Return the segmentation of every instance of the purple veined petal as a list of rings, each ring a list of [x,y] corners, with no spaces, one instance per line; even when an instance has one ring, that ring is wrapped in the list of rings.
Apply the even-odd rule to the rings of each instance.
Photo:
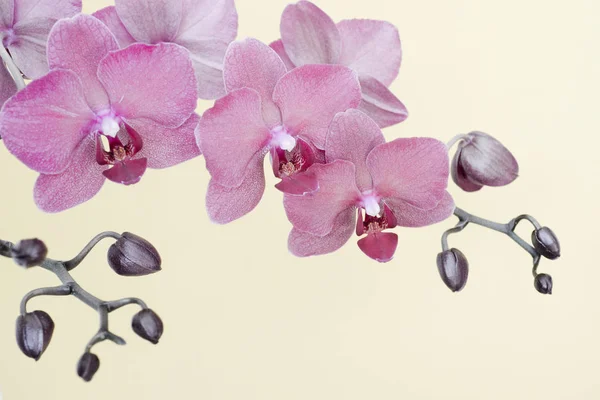
[[[404,201],[418,208],[429,210],[435,208],[445,195],[449,173],[449,163],[446,145],[435,138],[400,138],[388,143],[382,144],[373,149],[367,158],[367,165],[371,174],[375,191],[381,198]]]
[[[283,177],[281,181],[275,185],[277,189],[286,194],[293,195],[303,195],[315,192],[319,189],[319,183],[315,175],[309,172],[305,172],[303,173],[299,173],[292,175]]]
[[[110,168],[103,171],[103,175],[108,179],[113,182],[125,185],[130,185],[138,183],[145,172],[147,168],[147,158],[138,158],[140,159],[127,160],[119,162],[114,165]]]
[[[54,70],[44,77],[34,81],[6,102],[0,113],[0,135],[9,151],[30,168],[44,174],[55,174],[63,171],[71,164],[72,153],[78,146],[82,139],[88,135],[90,123],[95,117],[87,104],[81,84],[78,78],[73,72],[65,70]]]
[[[408,117],[408,111],[404,105],[385,85],[374,78],[366,76],[359,77],[362,91],[362,100],[358,108],[374,120],[382,129],[402,122]]]
[[[167,128],[152,121],[144,120],[137,120],[134,124],[134,128],[143,135],[143,148],[137,153],[136,158],[146,158],[148,161],[148,168],[157,169],[167,168],[176,165],[194,158],[200,155],[201,153],[196,143],[195,131],[198,125],[200,119],[198,115],[194,113],[184,124],[176,128]]]
[[[264,119],[271,128],[282,123],[279,109],[272,99],[274,89],[277,83],[286,72],[286,68],[279,56],[268,46],[255,39],[249,38],[244,40],[231,43],[225,56],[224,75],[226,90],[229,92],[246,87],[256,90],[260,94]]]
[[[106,25],[99,20],[89,15],[81,14],[72,18],[60,20],[52,29],[48,39],[48,61],[51,69],[67,69],[73,71],[80,79],[89,105],[95,110],[100,110],[108,107],[109,103],[108,95],[98,78],[98,67],[102,59],[110,52],[119,48],[115,38]]]
[[[290,71],[296,67],[287,54],[284,47],[283,42],[280,38],[279,40],[275,41],[270,44],[270,46],[279,56],[284,63],[286,67],[287,71]]]
[[[14,24],[14,12],[15,0],[2,0],[0,3],[0,29],[6,29],[11,28]]]
[[[430,210],[422,210],[404,201],[389,199],[384,200],[386,205],[389,206],[396,218],[397,226],[408,227],[422,227],[435,224],[445,220],[453,214],[455,207],[454,201],[451,195],[446,191],[443,197],[436,207]]]
[[[398,238],[397,234],[389,232],[377,232],[368,234],[367,237],[360,239],[357,243],[362,252],[371,258],[379,262],[383,263],[391,261],[395,253],[398,242]]]
[[[15,83],[12,77],[8,71],[2,63],[0,63],[0,109],[2,106],[2,104],[17,92],[17,88]]]
[[[54,213],[60,212],[76,206],[89,200],[99,192],[105,181],[103,171],[108,167],[99,165],[95,159],[96,145],[94,139],[88,138],[81,142],[73,153],[71,165],[60,174],[50,175],[40,175],[36,182],[34,190],[34,198],[38,207],[45,212]]]
[[[279,147],[271,147],[270,152],[271,161],[273,172],[275,177],[282,178],[304,172],[317,161],[316,149],[310,143],[301,137],[296,137],[296,145],[292,151],[288,151],[284,150]]]
[[[328,128],[333,118],[336,114],[358,106],[361,98],[360,87],[356,74],[347,67],[332,65],[307,65],[293,70],[280,79],[275,88],[273,99],[280,109],[285,127],[295,135],[301,135],[309,139],[318,149],[324,149]]]
[[[58,19],[70,17],[80,12],[82,6],[80,0],[20,0],[15,2],[13,34],[15,38],[7,47],[20,70],[30,79],[37,79],[48,72],[48,64],[46,56],[46,44],[50,30]]]
[[[124,48],[136,42],[135,38],[131,35],[119,17],[116,10],[115,6],[108,6],[93,13],[92,15],[104,23],[114,35],[118,43],[120,48]]]
[[[271,135],[262,117],[260,96],[255,90],[244,88],[233,92],[221,99],[217,100],[213,108],[207,110],[201,119],[197,131],[197,141],[206,161],[206,167],[217,184],[229,187],[238,187],[244,179],[248,167],[253,159],[259,155],[264,158],[270,141]]]
[[[518,176],[518,164],[512,153],[497,140],[491,136],[482,132],[470,132],[468,142],[461,144],[460,164],[465,175],[469,180],[475,183],[487,186],[504,186],[514,181]]]
[[[240,185],[232,188],[219,185],[214,179],[211,179],[206,197],[206,205],[209,216],[212,221],[219,224],[226,224],[242,217],[250,212],[257,206],[261,199],[264,192],[265,186],[264,166],[263,159],[259,154],[250,161],[247,172]]]
[[[351,238],[354,228],[355,221],[354,216],[354,210],[350,208],[338,214],[334,222],[334,225],[330,233],[324,236],[318,236],[303,232],[295,228],[292,229],[288,238],[288,249],[294,255],[300,257],[306,257],[331,253],[341,248]]]
[[[396,78],[399,72],[402,56],[401,42],[397,28],[393,25],[384,21],[362,19],[343,20],[337,24],[342,42],[342,52],[339,63],[353,69],[361,76],[365,75],[375,78],[386,86],[390,85]]]
[[[234,40],[237,35],[238,17],[233,0],[183,0],[185,11],[179,31],[174,41],[187,48],[190,52],[198,83],[198,97],[205,99],[218,99],[226,94],[223,77],[223,61],[229,43]]]
[[[153,44],[163,42],[171,42],[176,36],[179,30],[182,20],[184,12],[182,1],[156,0],[115,0],[115,5],[117,13],[126,29],[136,40],[140,42]]]
[[[166,43],[156,45],[134,44],[125,49],[110,53],[101,61],[98,71],[98,76],[109,96],[112,107],[117,114],[132,121],[139,118],[145,118],[168,127],[177,127],[187,121],[195,110],[197,104],[196,81],[188,52],[179,45]]]
[[[473,182],[469,180],[460,162],[461,153],[462,149],[462,145],[459,143],[457,151],[452,161],[451,174],[452,178],[456,185],[462,189],[467,192],[474,192],[480,190],[484,186]]]
[[[315,164],[308,169],[308,173],[314,174],[319,184],[319,190],[302,196],[284,195],[284,206],[288,218],[294,227],[304,232],[319,236],[324,236],[330,233],[334,227],[337,216],[342,212],[348,209],[353,209],[360,195],[355,183],[355,169],[353,163],[343,160],[338,160],[329,164]]]
[[[366,160],[369,153],[378,145],[386,142],[380,129],[375,122],[363,113],[354,109],[341,113],[337,114],[330,126],[326,141],[325,150],[327,161],[331,162],[338,159],[350,161],[356,166],[356,180],[359,190],[364,191],[372,189],[372,179],[366,164]]]
[[[295,4],[291,4],[286,7],[282,15],[280,27],[282,40],[289,57],[295,65],[300,66],[308,64],[335,64],[339,62],[342,46],[339,32],[333,20],[317,6],[312,3],[303,0]]]

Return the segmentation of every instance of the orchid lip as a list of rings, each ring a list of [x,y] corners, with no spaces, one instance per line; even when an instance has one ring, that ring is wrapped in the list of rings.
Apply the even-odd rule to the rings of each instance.
[[[287,130],[284,126],[280,125],[270,130],[272,138],[271,141],[271,146],[279,148],[286,151],[291,151],[295,148],[297,143],[296,138],[289,134]]]

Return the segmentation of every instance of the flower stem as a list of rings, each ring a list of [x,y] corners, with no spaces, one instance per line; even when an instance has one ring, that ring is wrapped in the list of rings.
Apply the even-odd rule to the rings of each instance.
[[[0,42],[0,57],[6,66],[17,87],[18,90],[24,89],[26,85],[21,72],[14,62],[12,58],[5,47]]]
[[[459,134],[455,136],[446,144],[448,151],[459,141],[463,139],[466,139],[468,136],[464,134]]]

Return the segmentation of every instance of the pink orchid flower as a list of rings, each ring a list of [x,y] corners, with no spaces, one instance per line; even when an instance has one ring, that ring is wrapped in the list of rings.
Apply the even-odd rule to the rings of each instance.
[[[358,236],[367,235],[358,241],[358,245],[365,254],[382,263],[392,259],[398,243],[398,235],[384,231],[398,226],[409,227],[421,227],[441,221],[449,217],[454,209],[453,199],[446,191],[449,175],[449,162],[447,149],[444,143],[432,138],[400,138],[386,144],[378,125],[366,115],[358,110],[349,110],[337,115],[331,125],[325,148],[327,164],[315,164],[308,169],[318,180],[320,190],[300,196],[285,195],[284,204],[288,218],[293,225],[288,242],[290,252],[301,257],[330,253],[342,247],[350,238],[354,230]]]
[[[122,48],[136,42],[151,44],[170,42],[181,45],[190,52],[198,84],[198,97],[205,99],[216,99],[226,94],[223,79],[222,68],[224,55],[229,44],[237,36],[238,18],[233,0],[115,0],[115,5],[100,10],[93,14],[110,28]]]
[[[9,151],[30,168],[41,173],[34,188],[35,201],[43,211],[58,212],[75,206],[92,198],[102,188],[105,179],[128,185],[138,182],[146,168],[165,168],[199,155],[193,132],[199,119],[194,113],[197,101],[195,77],[188,52],[174,44],[147,45],[137,44],[120,51],[114,37],[104,24],[92,16],[80,15],[59,21],[52,30],[48,42],[48,58],[51,71],[43,77],[31,83],[8,101],[0,113],[0,134]]]
[[[81,0],[0,0],[0,40],[4,48],[8,50],[15,64],[25,76],[31,79],[39,78],[49,71],[46,56],[46,41],[51,28],[58,19],[69,17],[81,12],[82,4]],[[0,105],[17,92],[17,88],[5,65],[0,61]]]
[[[227,223],[239,218],[254,209],[262,197],[265,186],[263,159],[267,153],[271,153],[274,174],[283,180],[277,186],[281,191],[299,194],[317,189],[315,179],[303,172],[320,157],[319,153],[324,147],[328,127],[336,113],[358,106],[361,96],[359,83],[355,73],[346,67],[329,65],[309,65],[287,72],[282,60],[270,47],[254,39],[231,43],[226,55],[224,70],[225,83],[229,94],[216,102],[215,106],[204,114],[197,129],[198,142],[206,161],[206,166],[212,177],[207,194],[207,209],[212,220],[218,223]]]
[[[361,19],[343,20],[336,25],[331,18],[312,2],[301,1],[295,4],[288,5],[284,11],[281,20],[281,39],[271,44],[286,64],[289,69],[308,64],[340,64],[350,67],[358,73],[362,89],[362,100],[359,108],[377,122],[381,129],[404,121],[408,115],[406,108],[388,88],[398,75],[402,56],[400,37],[396,28],[390,23],[383,21]]]

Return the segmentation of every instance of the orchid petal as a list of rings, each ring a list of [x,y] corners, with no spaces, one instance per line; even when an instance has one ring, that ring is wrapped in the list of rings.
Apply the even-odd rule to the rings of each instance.
[[[331,65],[306,65],[287,73],[277,84],[273,96],[274,100],[281,110],[283,122],[287,129],[297,135],[301,135],[309,139],[319,150],[324,148],[328,128],[335,114],[358,106],[361,98],[360,87],[356,74],[346,67]]]
[[[149,43],[170,42],[176,36],[180,26],[184,12],[182,1],[156,0],[115,0],[115,4],[116,10],[123,24],[134,38],[140,42]]]
[[[120,116],[131,120],[141,118],[149,119],[168,127],[178,127],[190,118],[197,105],[196,82],[193,69],[187,51],[177,44],[162,43],[157,45],[134,44],[122,50],[111,53],[102,60],[99,67],[98,75],[109,96],[113,108]]]
[[[290,71],[296,67],[287,54],[284,47],[283,43],[284,42],[280,39],[276,41],[271,43],[270,46],[279,56],[284,63],[286,67],[287,71]]]
[[[483,188],[483,185],[473,182],[468,178],[460,161],[462,149],[462,146],[459,144],[457,151],[452,161],[451,174],[454,182],[462,189],[467,192],[475,192]]]
[[[237,36],[238,18],[233,0],[183,0],[185,12],[175,42],[187,48],[190,52],[198,83],[198,97],[205,99],[215,99],[226,95],[223,77],[223,61],[228,45]]]
[[[367,165],[373,178],[374,189],[380,197],[404,201],[418,208],[425,210],[430,210],[436,207],[445,194],[449,173],[449,163],[447,149],[444,143],[432,138],[400,138],[388,143],[382,144],[373,149],[367,158]]]
[[[341,50],[341,43],[340,34],[335,24],[328,15],[315,5],[307,1],[299,1],[298,3],[288,5],[282,15],[280,28],[283,43],[289,57],[295,65],[300,66],[308,64],[335,64],[339,61]]]
[[[228,92],[247,87],[255,90],[261,95],[262,108],[265,121],[272,127],[281,124],[281,117],[279,109],[272,99],[274,89],[277,83],[286,72],[286,68],[279,56],[268,46],[255,39],[248,38],[242,41],[234,42],[229,46],[225,58],[225,68],[224,73],[225,85]]]
[[[117,12],[115,6],[108,6],[93,13],[92,15],[104,23],[114,35],[118,43],[120,48],[124,48],[136,42],[135,38],[131,35],[119,17]]]
[[[399,72],[402,56],[401,42],[397,28],[388,22],[383,21],[359,19],[341,21],[337,25],[342,41],[342,52],[339,63],[350,67],[360,75],[365,75],[373,77],[388,86],[394,81]]]
[[[108,28],[100,20],[88,15],[81,14],[73,18],[60,20],[53,28],[48,39],[48,61],[51,69],[67,69],[73,71],[80,79],[89,105],[95,110],[106,108],[109,104],[108,96],[97,76],[99,62],[109,53],[119,48],[115,38]]]
[[[338,214],[348,209],[353,209],[360,193],[355,183],[355,166],[350,162],[339,159],[329,164],[314,164],[307,171],[315,176],[319,184],[319,190],[302,196],[284,195],[284,205],[288,218],[294,227],[302,231],[319,236],[325,236],[333,230]]]
[[[314,192],[319,189],[319,182],[313,174],[305,172],[306,173],[299,173],[288,176],[282,177],[282,181],[275,185],[277,189],[284,193],[292,195],[302,195]]]
[[[45,212],[56,213],[76,206],[94,197],[100,190],[105,182],[105,178],[102,172],[108,167],[99,165],[95,160],[96,142],[89,138],[81,142],[72,155],[72,163],[67,169],[59,174],[51,175],[40,175],[36,182],[34,190],[34,198],[38,207]]]
[[[354,109],[341,113],[337,114],[331,124],[327,138],[325,148],[326,156],[328,162],[338,159],[350,161],[356,166],[356,180],[359,190],[364,191],[372,189],[372,179],[366,164],[366,159],[371,150],[380,144],[385,143],[385,139],[380,129],[375,122],[363,113]]]
[[[264,157],[271,135],[262,118],[260,96],[255,90],[245,88],[233,92],[216,102],[213,108],[206,111],[201,120],[197,130],[197,139],[206,161],[206,166],[215,182],[221,185],[229,187],[237,187],[243,182],[247,169],[255,157],[259,156]]]
[[[306,257],[331,253],[339,249],[351,238],[354,228],[354,212],[351,208],[339,213],[334,222],[334,226],[330,233],[324,236],[318,236],[303,232],[296,228],[291,229],[288,239],[288,248],[293,255],[300,257]]]
[[[13,33],[17,39],[7,46],[15,62],[22,72],[30,79],[37,79],[48,72],[48,64],[46,56],[46,44],[49,32],[58,19],[70,17],[80,12],[82,7],[81,0],[20,0],[15,3],[14,10]]]
[[[455,207],[454,201],[451,195],[447,192],[445,192],[443,197],[436,207],[430,210],[423,210],[403,201],[386,199],[384,203],[391,208],[396,218],[398,226],[409,227],[422,227],[431,225],[445,220],[453,214]]]
[[[211,179],[206,198],[206,206],[210,218],[214,223],[225,224],[231,222],[242,217],[254,209],[260,201],[264,192],[265,186],[264,166],[263,159],[259,154],[250,161],[247,174],[244,177],[242,182],[239,186],[232,188],[219,185],[214,179]]]
[[[388,232],[377,232],[369,234],[367,237],[360,239],[357,243],[359,247],[366,255],[375,260],[382,263],[389,262],[393,257],[397,247],[398,242],[398,238],[397,234]]]
[[[10,29],[14,24],[14,14],[15,0],[4,0],[0,2],[0,28],[6,29]]]
[[[0,109],[2,106],[2,104],[17,92],[17,87],[9,72],[0,61]]]
[[[408,117],[408,111],[402,102],[382,83],[373,78],[365,76],[360,76],[360,81],[362,92],[362,100],[358,108],[374,120],[382,129],[402,122]]]
[[[89,125],[95,116],[88,107],[80,81],[73,72],[66,70],[53,70],[44,77],[34,81],[6,102],[0,114],[0,135],[9,151],[29,167],[41,173],[50,174],[61,173],[71,164],[71,154],[81,141],[89,132]]]
[[[143,135],[143,149],[137,153],[136,158],[147,158],[148,162],[148,168],[159,169],[170,167],[194,158],[201,154],[196,142],[195,133],[196,128],[200,119],[198,115],[194,113],[184,124],[176,128],[166,128],[151,121],[146,121],[139,120],[135,122],[134,128]]]

